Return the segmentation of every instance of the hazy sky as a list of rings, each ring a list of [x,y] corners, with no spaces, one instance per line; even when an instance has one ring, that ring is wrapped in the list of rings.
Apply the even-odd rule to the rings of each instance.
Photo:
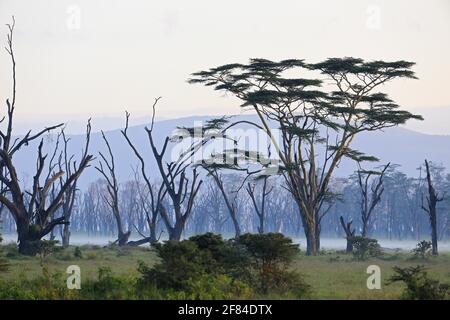
[[[11,14],[16,16],[15,46],[18,65],[18,118],[26,122],[58,119],[81,119],[90,116],[120,116],[126,108],[137,117],[147,114],[154,97],[163,96],[159,111],[159,117],[174,117],[195,114],[239,113],[238,101],[205,87],[189,85],[186,80],[191,72],[231,62],[246,62],[249,57],[260,57],[272,59],[303,58],[313,62],[332,56],[355,56],[370,59],[403,59],[418,62],[415,69],[420,81],[401,80],[384,87],[395,100],[409,110],[427,107],[442,108],[450,106],[450,88],[448,77],[450,70],[450,0],[412,1],[364,1],[360,0],[334,1],[267,1],[255,0],[199,1],[97,0],[72,1],[58,0],[0,0],[0,24],[9,23]],[[3,51],[0,55],[0,98],[2,103],[10,93],[9,62],[7,54]],[[433,122],[420,125],[423,132],[433,128]],[[6,42],[6,26],[0,30],[1,41]]]

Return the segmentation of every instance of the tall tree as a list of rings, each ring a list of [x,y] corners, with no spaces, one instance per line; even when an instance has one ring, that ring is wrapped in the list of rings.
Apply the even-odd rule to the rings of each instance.
[[[150,232],[149,236],[145,236],[142,234],[142,239],[132,243],[134,245],[138,245],[149,242],[152,243],[156,243],[159,238],[157,234],[157,223],[160,209],[163,200],[166,195],[167,191],[164,183],[152,183],[148,174],[144,158],[133,143],[128,134],[129,119],[130,115],[127,111],[126,114],[125,128],[121,132],[128,144],[139,161],[141,175],[144,180],[146,186],[145,190],[140,190],[138,194]],[[155,107],[159,99],[155,99],[154,106]],[[146,196],[142,193],[145,192]]]
[[[369,170],[363,170],[358,162],[359,168],[357,174],[358,184],[360,189],[361,195],[361,200],[360,204],[362,229],[361,234],[362,237],[366,237],[368,233],[369,225],[373,213],[376,207],[381,200],[382,195],[384,191],[383,180],[384,176],[390,165],[389,163],[383,167],[381,171]],[[377,177],[376,179],[372,179],[373,175]]]
[[[430,167],[429,162],[425,159],[426,179],[428,191],[428,195],[426,196],[427,204],[425,205],[422,198],[422,208],[427,214],[429,218],[430,226],[431,230],[432,250],[432,255],[438,255],[438,246],[437,223],[437,203],[443,201],[443,197],[440,197],[434,187],[431,175]]]
[[[0,180],[3,184],[4,188],[0,194],[0,203],[6,207],[14,218],[18,235],[19,252],[28,255],[35,255],[41,239],[52,231],[55,226],[68,224],[69,222],[64,216],[54,217],[55,212],[63,205],[64,196],[88,166],[93,157],[87,153],[89,142],[89,131],[86,138],[86,145],[80,162],[72,173],[68,174],[63,171],[53,172],[47,176],[46,180],[41,182],[47,156],[43,152],[43,139],[39,142],[36,169],[31,190],[27,190],[22,186],[13,161],[14,154],[24,146],[39,138],[44,134],[62,126],[62,124],[46,128],[33,135],[30,130],[22,138],[13,138],[13,122],[16,103],[16,62],[13,47],[13,36],[15,21],[13,17],[13,23],[7,25],[9,30],[6,50],[11,58],[12,66],[12,98],[6,100],[7,109],[6,122],[6,129],[0,129]],[[48,200],[49,190],[56,181],[65,174],[69,175],[53,199]]]
[[[186,224],[187,220],[191,215],[195,199],[203,182],[199,177],[199,174],[195,168],[191,172],[189,169],[192,163],[193,156],[206,141],[201,140],[192,142],[187,149],[171,159],[166,159],[167,148],[170,142],[174,142],[184,138],[181,136],[165,137],[162,147],[159,151],[153,135],[155,122],[156,106],[161,98],[156,98],[152,107],[152,114],[150,126],[145,128],[153,156],[156,162],[158,171],[163,185],[158,193],[158,197],[151,201],[160,214],[163,222],[167,229],[170,240],[180,240]],[[145,180],[146,175],[143,158],[134,146],[127,134],[128,119],[129,115],[127,113],[127,122],[126,127],[122,132],[128,143],[140,161],[142,174]],[[163,194],[167,194],[172,212],[167,209],[167,202],[163,203]],[[146,184],[151,185],[147,178]]]
[[[265,175],[261,177],[262,183],[261,192],[259,197],[255,194],[256,184],[247,183],[246,190],[251,200],[256,214],[257,214],[259,222],[258,233],[263,234],[265,231],[264,224],[265,226],[267,197],[273,190],[273,186],[271,187],[268,186],[268,180],[269,176]],[[258,205],[258,197],[260,203]]]
[[[108,158],[101,152],[99,152],[101,159],[98,166],[95,167],[98,172],[102,175],[106,182],[107,191],[107,195],[103,198],[109,207],[115,219],[117,228],[117,238],[115,242],[120,246],[123,246],[127,244],[131,231],[124,231],[123,223],[119,206],[119,184],[116,176],[115,167],[115,162],[113,153],[110,144],[103,131],[102,130],[101,134],[107,148],[108,154]]]
[[[415,63],[404,61],[387,62],[381,61],[373,61],[367,62],[361,59],[347,57],[345,58],[331,58],[317,64],[307,64],[302,60],[292,59],[276,62],[264,59],[251,59],[249,64],[230,64],[195,73],[189,83],[199,83],[229,92],[243,101],[241,107],[255,111],[259,120],[259,125],[271,140],[280,160],[279,174],[284,176],[286,183],[298,206],[307,241],[307,255],[317,255],[320,245],[320,220],[323,204],[329,193],[329,184],[335,170],[344,157],[360,161],[375,159],[350,148],[355,137],[362,132],[374,131],[404,123],[411,118],[422,119],[421,117],[399,109],[397,105],[382,92],[374,92],[377,87],[396,78],[416,78],[410,69]],[[326,79],[329,90],[321,87],[324,82],[320,79],[309,79],[301,77],[292,77],[297,70],[319,73]],[[275,124],[281,135],[279,141],[271,124]]]

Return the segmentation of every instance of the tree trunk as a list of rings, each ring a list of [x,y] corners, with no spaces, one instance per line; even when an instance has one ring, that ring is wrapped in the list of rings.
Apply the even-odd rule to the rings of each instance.
[[[437,256],[438,254],[438,242],[437,229],[436,212],[434,211],[435,212],[431,215],[430,216],[431,234],[432,248],[432,254]]]
[[[258,230],[259,234],[264,234],[264,217],[263,215],[259,215],[259,225]]]
[[[17,220],[18,243],[19,241],[18,249],[19,253],[24,255],[31,256],[35,256],[38,251],[38,241],[40,240],[30,226],[27,221]]]
[[[169,231],[169,240],[180,241],[181,239],[184,228],[184,222],[179,220],[178,219],[175,224]]]
[[[367,221],[364,221],[363,224],[362,229],[361,236],[365,238],[367,235]]]
[[[354,227],[353,229],[352,226],[352,221],[350,221],[346,223],[345,224],[344,219],[341,215],[340,217],[340,221],[346,235],[346,242],[347,240],[346,247],[346,253],[350,253],[353,252],[353,248],[352,237],[354,237],[355,231]]]
[[[233,224],[235,231],[235,238],[237,238],[241,235],[241,231],[239,223],[235,213],[234,213],[232,214],[231,215],[231,216]]]
[[[69,225],[67,224],[63,226],[62,237],[62,246],[66,248],[69,246],[70,240],[70,234],[71,236]]]
[[[438,256],[438,248],[437,225],[437,203],[444,200],[442,197],[439,197],[433,185],[431,176],[429,162],[425,160],[426,171],[427,175],[428,192],[427,203],[427,207],[422,204],[422,208],[428,213],[430,224],[431,231],[432,249],[432,254]]]
[[[316,222],[311,222],[313,223],[305,223],[303,224],[306,238],[307,244],[306,254],[309,256],[314,256],[318,255],[320,242],[317,241]]]
[[[129,237],[130,237],[131,231],[126,231],[128,232],[119,232],[118,237],[118,244],[119,246],[123,246],[127,245]]]

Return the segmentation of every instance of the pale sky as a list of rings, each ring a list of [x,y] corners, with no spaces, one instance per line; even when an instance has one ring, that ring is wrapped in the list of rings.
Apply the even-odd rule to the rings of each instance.
[[[25,122],[76,119],[105,116],[114,117],[121,116],[126,108],[137,118],[147,114],[155,96],[163,96],[158,114],[160,118],[205,114],[239,113],[238,101],[206,87],[185,83],[190,73],[227,63],[245,62],[251,57],[274,59],[304,58],[313,63],[328,57],[354,56],[369,59],[397,60],[402,59],[418,62],[415,70],[420,80],[400,80],[386,86],[386,91],[407,110],[450,108],[450,1],[446,0],[414,1],[408,0],[284,1],[240,0],[214,1],[210,0],[172,1],[122,0],[41,0],[37,1],[17,0],[0,0],[0,26],[9,23],[11,14],[16,16],[15,46],[18,74],[17,119]],[[3,104],[10,91],[10,66],[6,51],[0,54],[0,99]],[[6,27],[1,27],[0,34],[2,45],[6,43]],[[420,125],[424,132],[433,128],[433,121]]]

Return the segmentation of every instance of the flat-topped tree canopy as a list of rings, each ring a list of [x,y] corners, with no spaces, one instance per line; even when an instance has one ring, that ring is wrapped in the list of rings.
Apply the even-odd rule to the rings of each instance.
[[[414,62],[402,61],[387,62],[379,60],[367,61],[359,58],[346,57],[342,58],[330,58],[318,63],[308,63],[301,59],[290,59],[278,61],[272,61],[265,59],[250,59],[248,64],[229,64],[194,73],[189,83],[199,83],[229,92],[242,100],[241,107],[255,111],[261,123],[255,125],[266,132],[280,159],[279,173],[283,175],[290,191],[298,204],[305,230],[309,254],[316,254],[319,247],[320,224],[322,205],[329,194],[328,185],[334,171],[344,156],[356,161],[376,161],[376,158],[350,147],[351,143],[356,135],[365,131],[374,131],[403,124],[410,119],[422,119],[422,117],[401,109],[386,93],[375,91],[376,88],[396,78],[405,78],[416,79],[412,69]],[[277,140],[270,124],[276,123],[280,130],[281,140]]]
[[[366,62],[358,58],[344,57],[346,58],[330,58],[322,62],[314,64],[308,64],[300,59],[290,59],[276,62],[265,59],[250,59],[249,64],[228,64],[204,71],[193,73],[190,83],[201,83],[219,90],[229,91],[243,100],[242,107],[252,107],[257,108],[269,118],[283,121],[292,120],[300,120],[301,115],[333,129],[346,129],[350,131],[358,131],[373,130],[405,123],[409,119],[422,119],[422,117],[403,110],[398,110],[399,106],[392,101],[385,93],[379,92],[370,93],[374,88],[394,78],[409,78],[416,79],[414,72],[410,69],[415,63],[406,61],[397,61],[393,62],[375,61]],[[317,71],[328,79],[314,79],[285,77],[286,71],[296,71],[295,69],[302,71]],[[331,80],[337,90],[328,91],[322,86]],[[343,118],[350,118],[354,121],[341,122]]]

